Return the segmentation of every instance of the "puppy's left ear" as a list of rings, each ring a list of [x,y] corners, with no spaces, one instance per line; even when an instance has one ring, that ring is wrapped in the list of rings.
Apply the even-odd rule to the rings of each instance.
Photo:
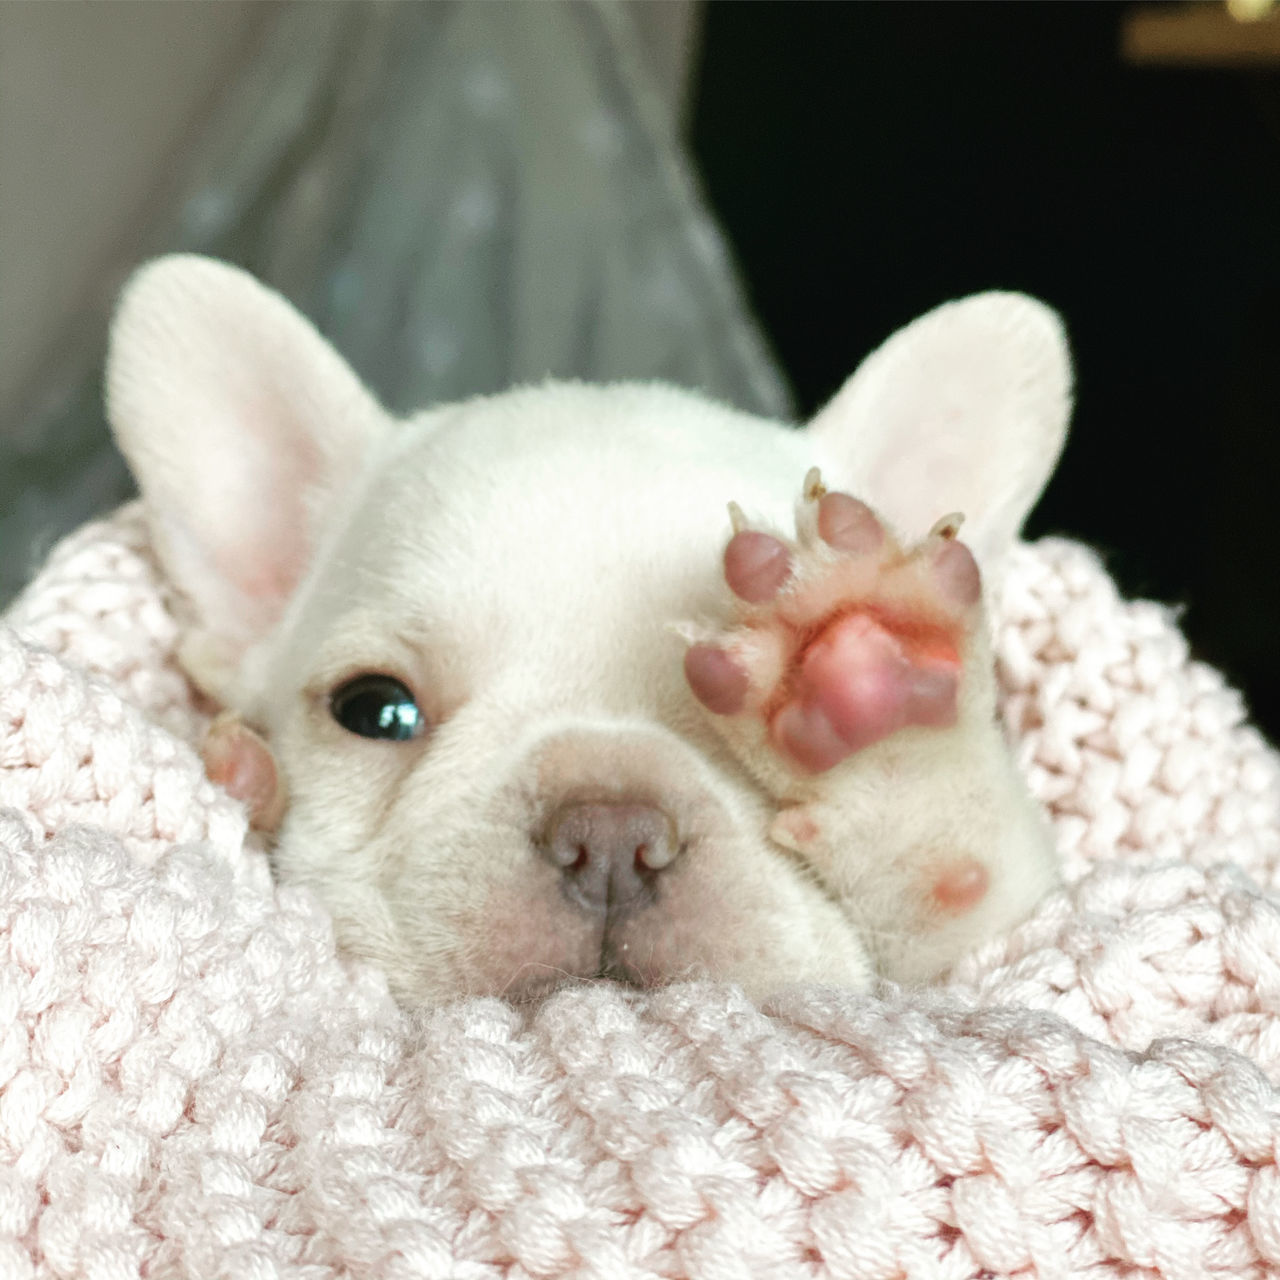
[[[943,305],[899,331],[872,354],[806,429],[830,485],[837,485],[868,501],[904,538],[920,539],[940,517],[955,511],[966,516],[961,535],[985,569],[995,564],[1012,543],[1053,470],[1064,443],[1071,406],[1071,364],[1063,325],[1051,308],[1023,294],[991,292]]]
[[[311,563],[328,512],[358,477],[372,445],[392,425],[390,419],[338,355],[289,303],[235,267],[195,256],[173,256],[147,265],[127,285],[112,328],[107,365],[107,415],[142,492],[153,542],[167,574],[195,612],[188,647],[197,680],[216,695],[226,689],[242,655],[276,624]]]

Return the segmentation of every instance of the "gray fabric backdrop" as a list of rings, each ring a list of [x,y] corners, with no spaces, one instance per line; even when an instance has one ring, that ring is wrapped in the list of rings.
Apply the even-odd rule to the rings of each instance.
[[[704,207],[667,113],[653,95],[624,11],[601,0],[542,3],[345,3],[276,6],[260,43],[220,100],[131,255],[100,288],[101,324],[68,350],[23,421],[0,423],[0,604],[13,593],[56,537],[132,492],[122,463],[109,442],[100,407],[101,362],[110,299],[136,261],[173,249],[199,251],[239,262],[285,293],[316,322],[392,409],[400,410],[549,376],[668,379],[773,417],[789,413],[788,392],[749,314],[720,235]]]

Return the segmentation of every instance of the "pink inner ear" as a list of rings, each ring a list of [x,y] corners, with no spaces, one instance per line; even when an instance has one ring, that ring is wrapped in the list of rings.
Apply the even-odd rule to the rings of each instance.
[[[263,559],[260,548],[247,538],[223,545],[215,559],[217,570],[227,580],[233,582],[243,595],[260,604],[278,606],[270,611],[276,615],[292,593],[305,569],[307,561],[301,531],[296,528],[289,532],[281,531],[279,537],[273,539],[271,558]]]
[[[314,550],[317,518],[323,518],[327,490],[351,484],[360,459],[390,421],[349,368],[307,321],[282,298],[234,267],[193,257],[177,256],[148,265],[127,288],[113,327],[108,367],[108,411],[119,442],[140,484],[161,559],[176,588],[189,600],[201,629],[233,653],[274,625],[305,574]]]
[[[1053,468],[1062,445],[1070,402],[1070,361],[1060,320],[1046,306],[1019,294],[987,293],[945,304],[902,329],[871,355],[809,426],[828,474],[872,506],[903,538],[922,538],[940,513],[959,510],[966,516],[966,539],[980,563],[1004,553]]]
[[[218,533],[212,560],[218,573],[258,607],[255,611],[264,621],[277,619],[309,565],[314,536],[314,517],[307,498],[321,476],[321,455],[314,440],[290,420],[286,406],[273,406],[245,416],[244,420],[261,424],[250,459],[248,449],[240,451],[240,471],[233,483],[236,495],[229,502],[238,526]]]

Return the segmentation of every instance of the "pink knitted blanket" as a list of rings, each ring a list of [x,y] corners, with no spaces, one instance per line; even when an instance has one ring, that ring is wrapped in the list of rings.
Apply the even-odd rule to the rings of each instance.
[[[89,1278],[568,1277],[799,1278],[1278,1275],[1280,1261],[1280,768],[1217,673],[1195,663],[1165,609],[1123,602],[1091,554],[1061,540],[1019,548],[995,608],[1006,712],[1033,788],[1053,814],[1070,882],[1013,935],[989,943],[940,991],[856,996],[836,989],[788,989],[758,1008],[727,986],[696,982],[644,994],[603,985],[569,988],[533,1010],[480,999],[410,1018],[395,1010],[379,977],[339,960],[323,910],[303,891],[274,887],[237,807],[208,784],[192,749],[203,721],[171,659],[175,631],[134,509],[65,541],[0,628],[0,1276]]]

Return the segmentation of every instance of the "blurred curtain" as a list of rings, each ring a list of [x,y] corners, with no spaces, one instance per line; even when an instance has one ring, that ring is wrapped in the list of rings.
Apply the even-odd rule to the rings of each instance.
[[[100,404],[101,361],[111,300],[133,265],[161,251],[197,251],[239,262],[292,299],[323,331],[394,411],[551,377],[660,378],[697,388],[749,411],[786,417],[788,392],[749,314],[719,233],[709,217],[665,109],[653,95],[625,10],[607,0],[400,3],[342,2],[274,5],[260,42],[185,151],[161,205],[98,291],[94,333],[71,339],[22,421],[0,423],[0,603],[12,594],[57,536],[130,494],[130,482],[107,436]]]

